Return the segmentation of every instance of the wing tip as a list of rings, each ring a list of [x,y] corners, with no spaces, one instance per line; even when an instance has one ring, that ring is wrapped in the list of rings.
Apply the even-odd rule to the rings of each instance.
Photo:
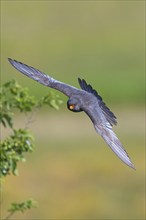
[[[136,171],[136,169],[133,163],[130,161],[131,162],[127,164],[129,167]]]
[[[13,66],[14,66],[14,63],[19,63],[19,62],[10,58],[8,58],[9,63]]]
[[[100,127],[96,125],[94,125],[95,128],[98,133],[100,134],[107,144],[120,160],[128,166],[133,169],[136,170],[136,169],[130,158],[128,154],[117,137],[116,135],[111,128],[106,127],[106,129],[102,127]]]
[[[8,58],[8,61],[11,63],[13,60],[10,58]]]
[[[86,83],[86,81],[85,80],[80,78],[81,77],[78,77],[78,81],[81,86],[82,83]]]
[[[82,79],[78,77],[78,80],[79,84],[80,84],[82,80],[80,80]]]

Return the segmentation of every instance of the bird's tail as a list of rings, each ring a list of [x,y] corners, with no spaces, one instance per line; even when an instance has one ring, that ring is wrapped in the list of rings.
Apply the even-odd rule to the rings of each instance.
[[[99,129],[99,127],[95,126],[96,131],[101,135],[108,145],[119,158],[126,164],[130,167],[134,169],[135,169],[135,168],[128,155],[126,151],[115,134],[112,129],[107,127],[105,128]]]

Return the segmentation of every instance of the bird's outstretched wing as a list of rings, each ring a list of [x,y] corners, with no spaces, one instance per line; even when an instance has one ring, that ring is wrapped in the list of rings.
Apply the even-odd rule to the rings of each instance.
[[[80,80],[82,79],[78,78],[79,83],[82,89],[88,92],[89,93],[91,93],[95,95],[98,101],[99,105],[99,106],[102,110],[103,114],[104,114],[108,122],[112,125],[114,124],[115,126],[117,123],[116,116],[113,114],[103,101],[102,97],[98,94],[96,90],[93,89],[91,85],[88,85],[84,79]]]
[[[82,89],[89,93],[92,93],[97,98],[99,106],[96,107],[96,110],[93,109],[89,114],[88,112],[88,114],[92,120],[95,128],[98,134],[100,134],[105,141],[115,154],[126,164],[132,168],[135,169],[133,164],[130,159],[127,153],[124,148],[115,134],[112,129],[112,125],[115,124],[116,126],[117,122],[116,117],[110,110],[103,101],[101,96],[97,93],[97,91],[93,89],[91,85],[88,85],[84,79],[81,80],[80,77],[78,80],[80,85]],[[102,118],[101,115],[102,113],[105,117],[105,119],[101,119],[100,124],[96,118]],[[98,108],[99,108],[100,106],[101,111],[100,112]]]
[[[8,58],[9,61],[11,65],[17,69],[19,71],[30,78],[31,78],[36,81],[44,85],[55,89],[58,90],[63,93],[67,96],[70,97],[72,94],[77,92],[78,90],[78,89],[69,85],[56,80],[51,77],[47,75],[35,68],[22,63],[12,59]]]
[[[97,124],[94,125],[97,132],[101,135],[108,145],[117,156],[126,164],[132,168],[135,169],[135,168],[128,155],[126,151],[115,134],[112,129],[112,127],[108,123],[106,127],[102,125],[95,125]]]

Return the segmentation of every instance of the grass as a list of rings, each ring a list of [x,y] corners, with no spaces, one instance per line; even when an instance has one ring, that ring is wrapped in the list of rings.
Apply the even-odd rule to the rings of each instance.
[[[20,176],[15,178],[11,176],[6,179],[3,201],[3,211],[11,201],[17,201],[32,197],[38,201],[40,207],[24,214],[17,214],[14,219],[29,219],[33,218],[42,219],[66,219],[77,218],[89,219],[93,218],[98,219],[144,219],[145,208],[144,207],[144,191],[145,185],[144,178],[145,174],[144,161],[144,128],[143,117],[144,113],[142,109],[131,110],[126,108],[122,110],[115,110],[119,116],[119,126],[115,129],[118,136],[121,140],[132,159],[136,167],[136,172],[125,165],[117,158],[96,133],[91,123],[84,114],[75,114],[65,111],[42,113],[38,114],[37,121],[31,126],[36,138],[36,148],[35,152],[27,157],[27,163],[19,165],[19,170]],[[21,118],[17,118],[17,125],[20,126]],[[136,124],[136,127],[132,126]]]
[[[145,60],[144,51],[144,2],[130,1],[132,2],[112,1],[107,3],[96,1],[89,2],[85,1],[80,2],[74,1],[70,2],[64,1],[59,2],[45,1],[41,2],[37,1],[20,1],[22,2],[14,1],[10,2],[2,1],[2,23],[1,60],[1,80],[6,81],[13,77],[17,79],[25,86],[29,87],[33,94],[40,96],[45,93],[47,89],[23,76],[11,67],[7,60],[8,56],[33,66],[45,72],[55,78],[78,87],[77,77],[85,78],[88,82],[92,84],[105,99],[111,99],[111,102],[131,104],[136,103],[142,104],[144,101],[144,92],[145,88],[144,79]]]

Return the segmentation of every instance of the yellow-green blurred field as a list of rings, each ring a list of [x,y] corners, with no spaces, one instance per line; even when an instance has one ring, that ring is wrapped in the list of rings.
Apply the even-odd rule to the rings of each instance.
[[[27,155],[27,162],[19,164],[19,177],[10,176],[6,178],[1,196],[1,215],[6,216],[6,210],[11,202],[19,202],[31,197],[38,201],[38,208],[30,210],[24,214],[18,213],[11,219],[145,219],[145,147],[144,92],[145,88],[144,73],[145,68],[144,47],[144,29],[145,25],[144,16],[144,1],[1,1],[1,81],[4,82],[13,78],[17,79],[23,86],[28,87],[31,93],[38,97],[48,93],[48,89],[25,77],[10,66],[6,58],[10,57],[36,67],[57,79],[78,87],[77,77],[85,78],[103,97],[105,101],[118,118],[118,126],[114,129],[130,156],[136,167],[135,171],[126,166],[117,158],[96,133],[88,117],[83,113],[74,114],[66,109],[66,97],[57,92],[64,101],[59,111],[47,108],[37,114],[35,121],[30,128],[35,137],[36,148],[34,153]],[[19,115],[15,118],[17,128],[24,125],[24,118]],[[7,131],[2,129],[2,138],[6,137]]]

